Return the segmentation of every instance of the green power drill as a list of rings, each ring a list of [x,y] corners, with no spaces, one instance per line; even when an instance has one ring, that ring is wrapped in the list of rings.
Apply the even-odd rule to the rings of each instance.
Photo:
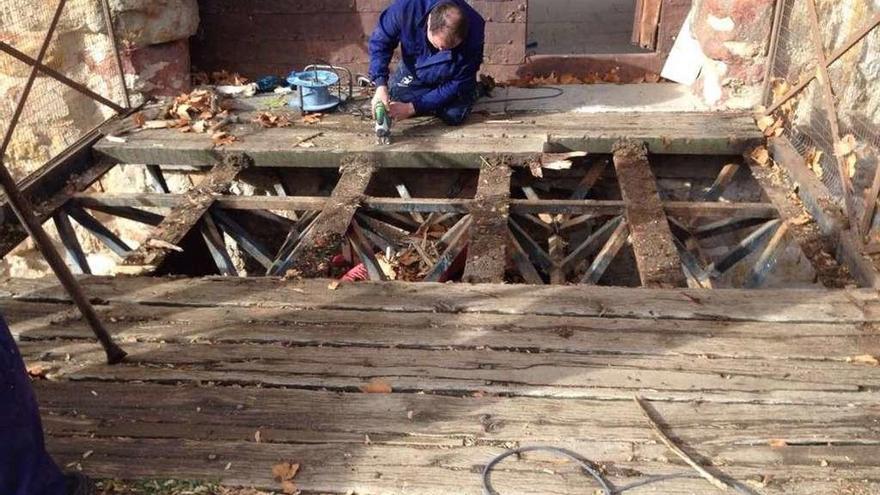
[[[375,121],[375,131],[378,144],[390,145],[391,137],[391,119],[386,106],[383,101],[377,101],[374,106],[373,110],[373,114]]]

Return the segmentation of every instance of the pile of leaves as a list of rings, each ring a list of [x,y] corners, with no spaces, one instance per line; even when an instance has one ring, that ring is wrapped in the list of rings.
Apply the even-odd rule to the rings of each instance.
[[[292,126],[291,116],[289,114],[285,113],[261,112],[252,119],[252,122],[259,124],[262,128],[284,128]]]
[[[246,78],[237,73],[231,73],[225,70],[210,72],[197,72],[192,74],[191,78],[193,86],[218,85],[223,85],[240,86],[251,82]]]
[[[270,492],[261,491],[251,488],[237,488],[221,486],[217,483],[185,480],[141,480],[128,482],[117,480],[99,480],[97,484],[97,495],[274,495]]]
[[[427,222],[409,237],[407,245],[387,259],[384,254],[377,255],[380,261],[388,264],[395,275],[393,279],[405,281],[419,281],[423,279],[443,254],[438,242],[449,229],[443,224],[436,222]]]
[[[632,84],[637,83],[654,83],[659,82],[661,78],[659,74],[652,73],[623,79],[616,68],[613,68],[606,73],[593,72],[583,75],[577,75],[570,73],[560,73],[558,74],[554,71],[547,75],[528,75],[512,81],[505,85],[516,87],[530,87],[550,85],[569,85],[590,84],[613,83],[615,84],[626,83]]]
[[[229,109],[222,98],[211,89],[197,89],[189,93],[182,94],[173,100],[171,104],[164,110],[159,119],[146,121],[143,113],[135,114],[133,118],[136,127],[146,129],[153,129],[172,128],[184,133],[208,134],[216,146],[223,146],[233,142],[238,139],[224,130],[226,126],[237,121],[237,117],[231,114]]]

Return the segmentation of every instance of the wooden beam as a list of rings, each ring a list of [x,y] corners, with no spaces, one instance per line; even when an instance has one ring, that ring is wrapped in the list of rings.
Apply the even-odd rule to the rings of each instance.
[[[365,236],[362,230],[357,224],[357,222],[351,222],[349,240],[358,258],[367,270],[369,280],[376,281],[385,281],[387,279],[376,258],[375,254]]]
[[[871,260],[862,254],[861,242],[849,227],[847,219],[838,201],[807,165],[804,159],[786,138],[772,138],[770,142],[770,147],[775,163],[785,170],[792,183],[786,186],[768,176],[770,171],[751,160],[748,152],[744,155],[753,175],[777,208],[782,219],[791,222],[789,230],[793,238],[797,240],[805,254],[809,254],[810,246],[804,245],[798,226],[793,220],[801,215],[804,208],[813,217],[823,237],[830,240],[829,252],[833,252],[838,263],[846,268],[861,287],[880,287],[880,275]],[[794,190],[803,204],[803,209],[793,203],[788,197]],[[827,269],[821,263],[814,263],[814,267],[821,278]],[[833,268],[831,275],[835,275]]]
[[[703,196],[703,201],[718,201],[721,196],[724,192],[726,188],[734,178],[740,167],[739,163],[729,163],[724,166],[715,180]]]
[[[522,228],[516,220],[510,217],[509,221],[510,231],[535,265],[539,267],[543,271],[549,274],[554,264],[549,254]]]
[[[261,265],[268,270],[272,264],[271,256],[268,250],[262,243],[255,239],[242,226],[226,213],[221,210],[213,209],[209,213],[216,221],[221,230],[231,237],[242,249],[256,260]]]
[[[608,237],[617,227],[623,220],[623,216],[617,216],[606,223],[595,231],[568,255],[562,262],[562,268],[565,273],[569,273],[576,268],[579,263],[601,249]]]
[[[731,250],[717,261],[710,264],[706,271],[710,276],[717,277],[723,274],[750,254],[776,229],[782,220],[777,219],[765,223],[741,241]]]
[[[109,206],[97,203],[95,203],[85,208],[106,214],[130,220],[148,225],[155,226],[159,225],[165,216],[134,207],[126,206]]]
[[[520,274],[527,283],[531,284],[540,285],[544,284],[544,281],[536,269],[534,264],[532,263],[528,254],[522,247],[512,232],[508,231],[508,239],[511,250],[511,257]]]
[[[432,269],[428,272],[423,280],[427,282],[438,282],[445,281],[449,270],[465,248],[467,248],[469,241],[469,233],[472,223],[472,216],[465,216],[451,229],[447,233],[449,235],[445,243],[446,247],[443,253]]]
[[[242,154],[230,154],[220,163],[215,166],[211,171],[196,187],[184,194],[185,199],[182,205],[172,209],[160,224],[153,229],[149,236],[138,249],[124,260],[123,265],[135,268],[145,273],[155,272],[175,249],[170,246],[178,246],[184,238],[198,223],[214,202],[216,196],[226,193],[243,168],[248,167],[248,159]]]
[[[776,230],[747,276],[745,287],[750,289],[761,287],[766,279],[767,275],[771,272],[776,263],[778,258],[778,254],[783,246],[783,241],[788,231],[789,222],[782,222]]]
[[[73,272],[77,274],[92,274],[91,270],[86,256],[77,237],[76,233],[71,224],[67,212],[62,208],[56,211],[53,215],[53,219],[61,241],[67,253],[68,260],[68,264]]]
[[[643,144],[625,140],[616,146],[613,159],[625,206],[626,217],[632,238],[632,243],[642,285],[646,287],[685,287],[686,280],[681,268],[681,260],[676,247],[657,188],[656,179],[651,171],[647,156],[647,150]]]
[[[44,222],[74,194],[85,190],[116,165],[114,161],[93,161],[91,148],[103,135],[97,130],[93,130],[57,156],[19,182],[19,187],[23,195],[29,199],[40,222]],[[0,206],[0,257],[3,257],[27,238],[27,234],[5,197],[0,196],[3,202]]]
[[[168,186],[163,173],[159,165],[146,165],[147,174],[151,180],[151,188],[157,193],[170,193],[170,190]]]
[[[348,161],[341,169],[341,176],[330,197],[325,199],[325,205],[321,212],[303,235],[298,244],[279,263],[277,259],[273,266],[278,268],[272,273],[279,276],[291,269],[298,270],[304,277],[312,277],[324,275],[322,267],[330,260],[322,258],[326,255],[334,254],[341,249],[344,237],[361,202],[375,170],[375,165],[362,157],[356,156]]]
[[[612,233],[606,243],[581,278],[581,283],[593,285],[597,284],[604,274],[606,270],[626,242],[630,235],[628,226],[626,221],[621,221]]]
[[[133,251],[126,243],[94,217],[81,208],[71,204],[66,210],[71,217],[84,228],[97,238],[119,257],[125,258]]]
[[[468,252],[462,281],[470,283],[502,283],[507,259],[507,244],[511,170],[507,163],[500,161],[485,161],[479,175],[476,194],[471,211],[472,222],[470,227]]]
[[[510,213],[521,215],[541,213],[604,216],[615,216],[623,213],[624,202],[619,200],[567,200],[549,199],[536,201],[525,199],[510,199]],[[769,217],[777,216],[773,204],[750,202],[739,203],[666,201],[663,206],[667,214],[682,218],[751,218],[762,215]],[[376,212],[407,213],[412,211],[465,214],[471,211],[473,200],[456,198],[449,199],[425,198],[415,198],[408,200],[397,198],[363,197],[360,204],[362,211],[370,213]],[[219,196],[214,203],[215,208],[238,210],[265,210],[286,211],[321,210],[328,200],[324,196],[294,196],[286,197],[264,196]],[[91,208],[95,205],[173,208],[185,202],[182,194],[131,193],[80,193],[73,196],[73,201],[80,206]],[[404,221],[411,227],[419,227],[410,217]]]
[[[586,198],[589,192],[595,185],[602,176],[608,164],[607,160],[601,160],[592,164],[590,168],[579,183],[571,195],[570,199],[577,200],[582,200]]]
[[[228,276],[238,276],[238,272],[228,252],[224,239],[213,218],[211,215],[204,215],[201,220],[200,229],[202,236],[221,275]]]

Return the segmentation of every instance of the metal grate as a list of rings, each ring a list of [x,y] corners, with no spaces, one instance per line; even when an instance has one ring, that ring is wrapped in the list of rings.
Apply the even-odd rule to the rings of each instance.
[[[772,59],[769,66],[765,105],[786,119],[784,132],[801,155],[841,204],[851,209],[849,216],[853,221],[865,215],[864,193],[874,180],[879,139],[877,133],[880,108],[869,108],[868,101],[876,83],[864,75],[877,70],[874,66],[880,47],[880,30],[877,26],[880,14],[880,4],[867,0],[853,0],[846,2],[830,2],[818,0],[778,0]],[[835,143],[847,139],[849,134],[855,139],[857,161],[853,171],[845,158],[835,155]],[[816,46],[817,36],[822,52]]]
[[[126,95],[118,58],[115,51],[112,30],[106,21],[104,0],[41,0],[0,0],[0,41],[3,49],[0,53],[0,136],[12,133],[2,161],[18,181],[70,146],[86,133],[104,122],[126,105]],[[57,15],[57,23],[49,41],[43,62],[48,71],[39,71],[26,100],[19,119],[15,120],[14,115],[35,62]],[[106,99],[102,103],[96,96]]]

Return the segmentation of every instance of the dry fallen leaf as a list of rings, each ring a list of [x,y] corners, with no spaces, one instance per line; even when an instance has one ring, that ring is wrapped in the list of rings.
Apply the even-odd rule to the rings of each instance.
[[[324,114],[318,113],[312,113],[303,116],[301,120],[303,123],[310,124],[316,124],[320,122]]]
[[[756,123],[759,129],[763,132],[774,124],[777,120],[771,115],[764,115],[757,118]]]
[[[292,463],[288,461],[284,461],[274,465],[272,468],[272,475],[276,482],[279,482],[291,480],[296,476],[299,470],[300,466],[299,464]]]
[[[839,142],[835,143],[834,147],[836,155],[842,157],[850,154],[854,152],[856,146],[856,142],[855,138],[853,134],[848,134],[842,137]]]
[[[295,495],[300,493],[295,483],[291,481],[282,481],[281,486],[282,492],[288,495]]]
[[[528,166],[531,173],[534,177],[539,178],[543,178],[543,174],[542,167],[540,159],[529,160]]]
[[[866,354],[847,358],[847,362],[876,366],[880,365],[880,360],[876,357],[872,355]]]
[[[368,383],[360,387],[360,390],[364,393],[383,394],[392,393],[392,387],[385,381],[379,378],[374,378]]]
[[[806,156],[807,164],[811,170],[813,170],[816,175],[820,180],[824,174],[824,170],[821,165],[821,162],[824,152],[812,146],[808,151]]]
[[[755,161],[758,165],[765,166],[769,164],[770,158],[769,152],[766,147],[760,146],[751,150],[749,154],[750,158]]]
[[[856,173],[856,168],[858,161],[858,159],[855,153],[851,153],[844,158],[844,160],[847,168],[847,172],[850,178],[854,177]]]
[[[144,126],[144,125],[146,121],[144,114],[141,112],[137,112],[132,116],[132,120],[135,126],[139,128]]]
[[[773,448],[783,448],[787,446],[787,442],[783,439],[771,439],[769,443],[772,449]]]
[[[331,281],[328,285],[328,290],[337,290],[340,284],[341,283],[337,280],[333,280],[335,281]]]

